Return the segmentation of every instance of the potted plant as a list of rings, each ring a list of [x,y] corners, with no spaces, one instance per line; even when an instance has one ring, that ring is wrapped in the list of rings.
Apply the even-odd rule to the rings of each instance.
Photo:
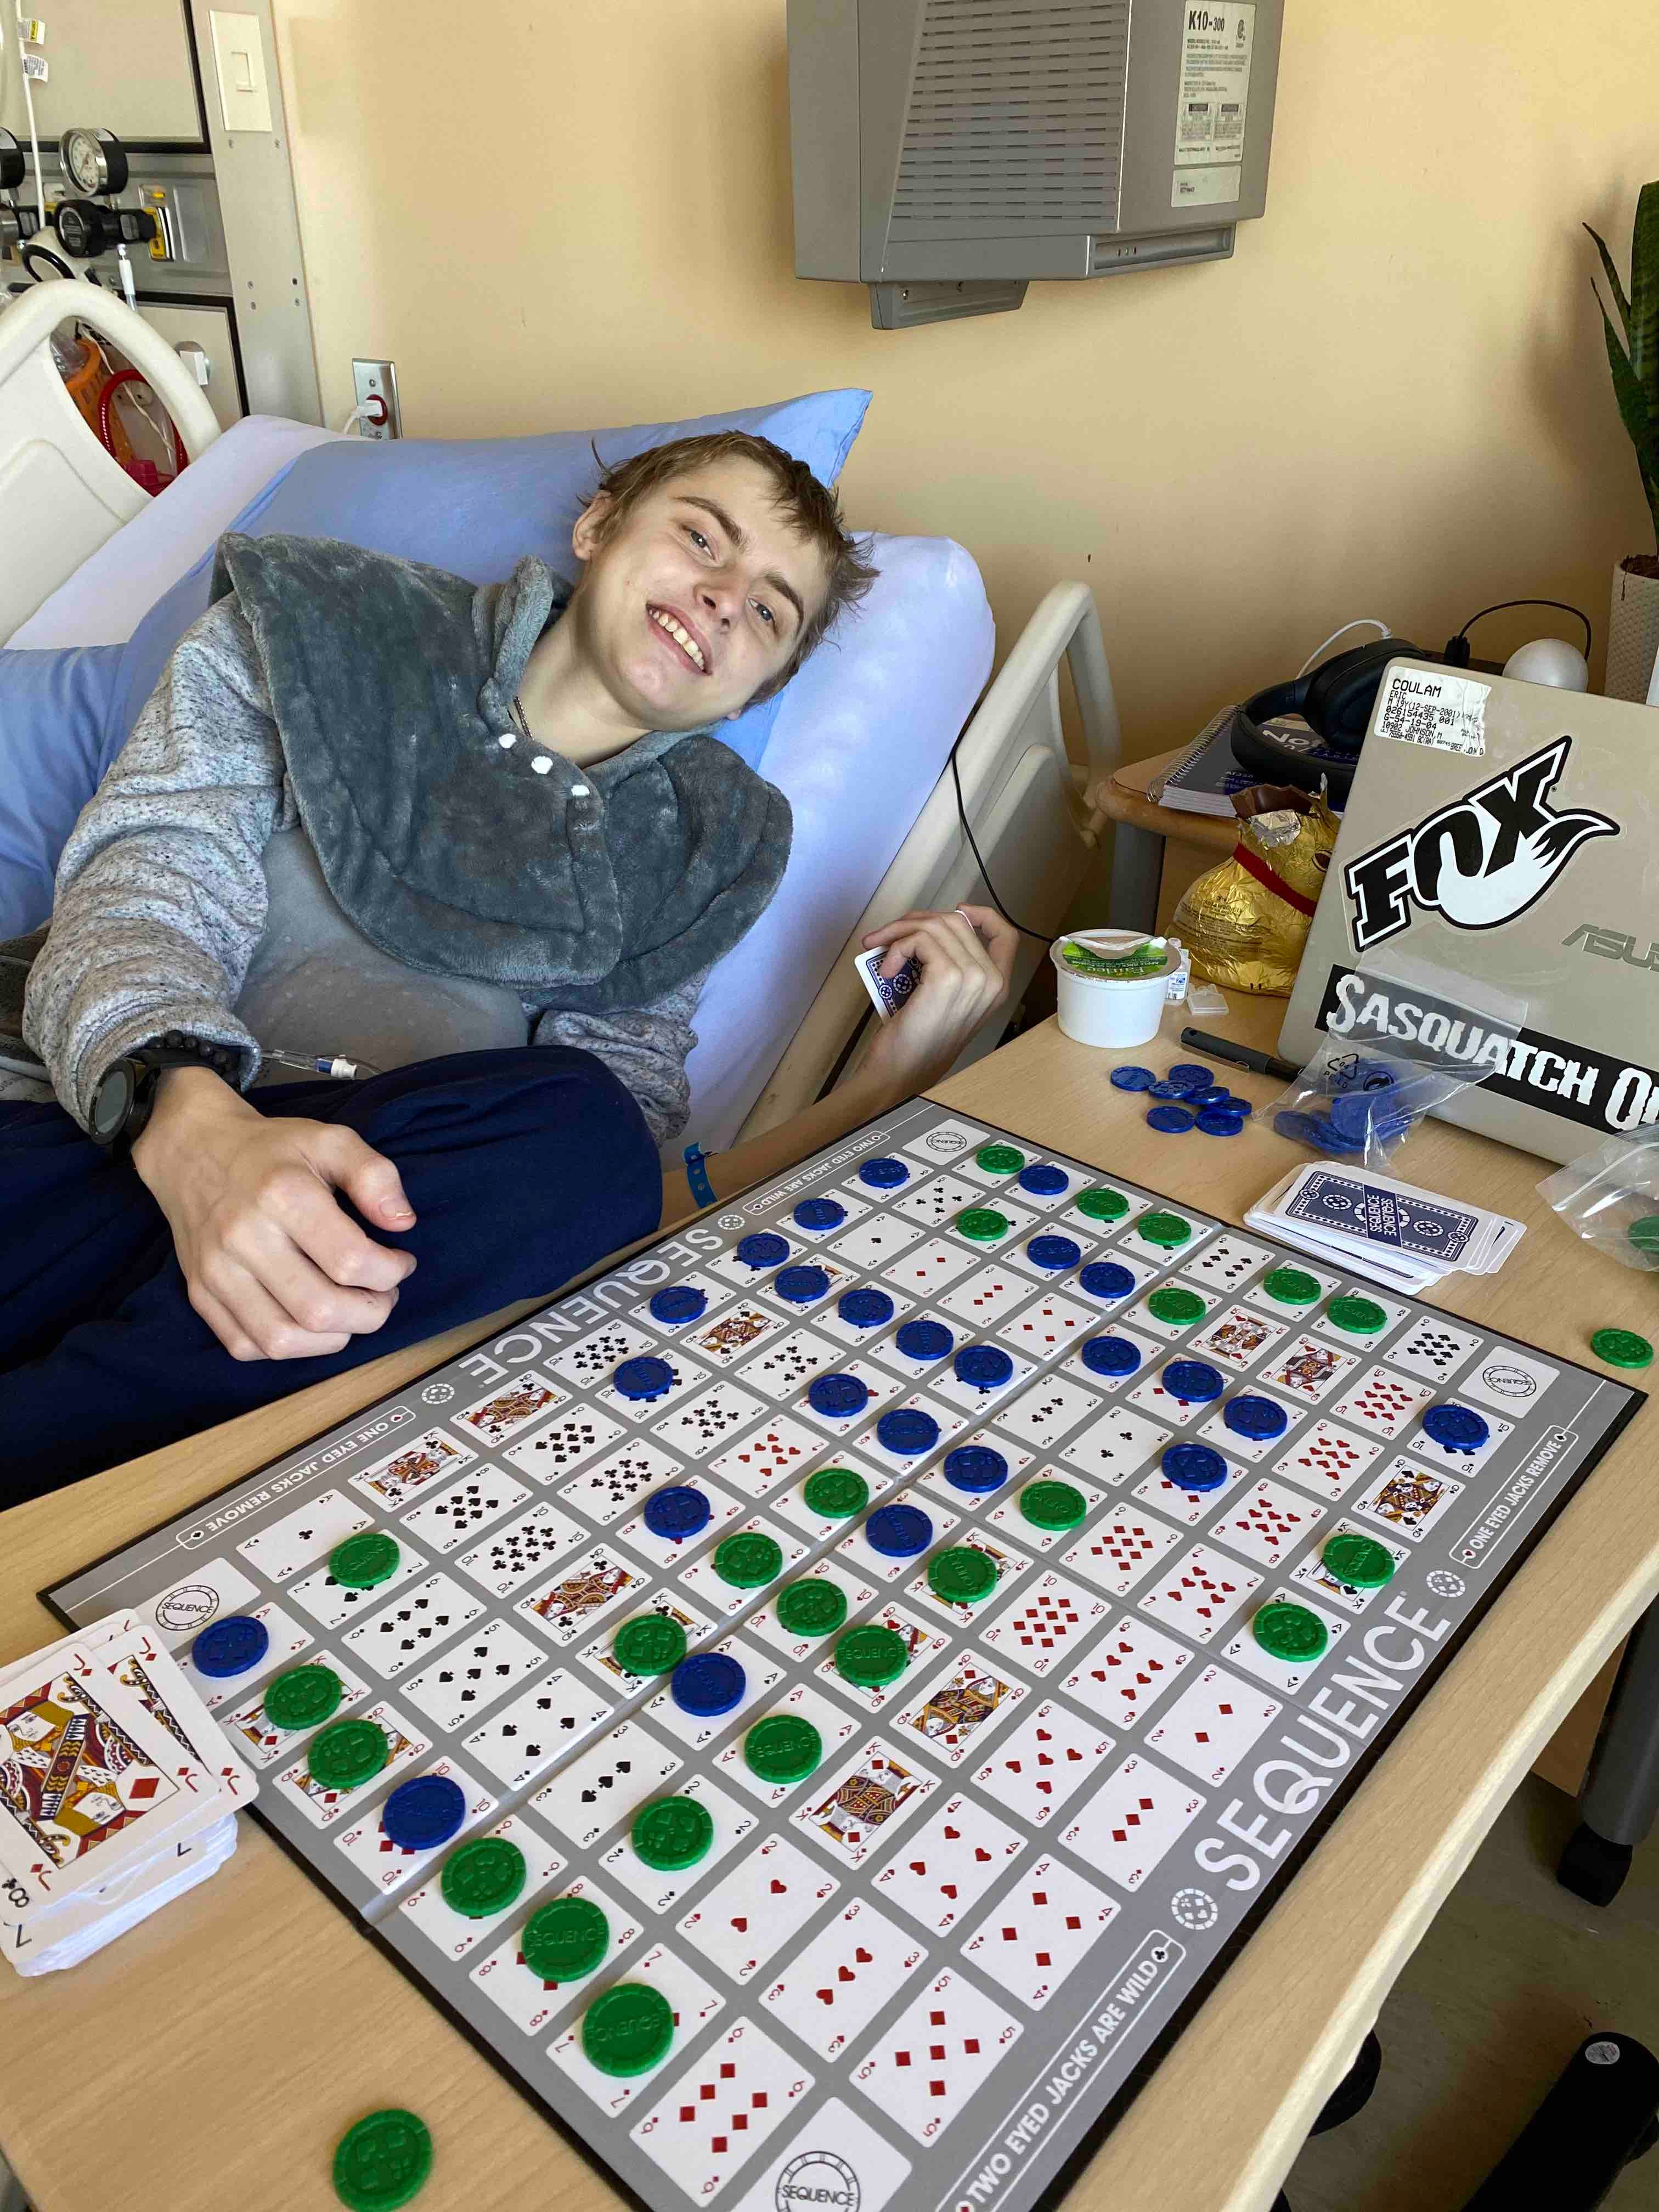
[[[1628,298],[1604,240],[1586,223],[1617,307],[1624,343],[1600,297],[1608,360],[1619,410],[1633,447],[1659,546],[1659,181],[1641,189],[1632,228]],[[1647,700],[1659,639],[1659,551],[1626,556],[1613,574],[1605,695],[1635,701]]]

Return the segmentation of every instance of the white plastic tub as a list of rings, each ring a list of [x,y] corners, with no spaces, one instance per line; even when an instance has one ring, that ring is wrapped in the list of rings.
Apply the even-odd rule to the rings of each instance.
[[[1169,993],[1169,978],[1180,966],[1180,956],[1172,945],[1165,944],[1160,965],[1148,975],[1119,978],[1079,975],[1061,957],[1063,945],[1072,941],[1108,958],[1129,952],[1146,941],[1145,933],[1103,929],[1073,933],[1055,941],[1049,954],[1057,975],[1058,1019],[1063,1033],[1076,1041],[1097,1047],[1126,1047],[1144,1043],[1157,1035]]]

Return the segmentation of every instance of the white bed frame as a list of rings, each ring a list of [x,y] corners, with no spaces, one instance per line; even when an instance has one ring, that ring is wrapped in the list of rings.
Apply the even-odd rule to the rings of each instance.
[[[1121,734],[1095,601],[1088,586],[1071,582],[1051,589],[979,702],[957,749],[963,807],[998,896],[1013,918],[1047,935],[1057,932],[1096,850],[1106,817],[1091,799],[1120,763]],[[110,339],[155,387],[194,459],[219,433],[211,409],[167,343],[117,299],[84,283],[44,283],[0,315],[0,642],[147,501],[147,496],[101,447],[65,392],[47,347],[52,329],[76,319]],[[800,1111],[859,1064],[872,1009],[849,962],[865,930],[910,908],[993,902],[963,830],[949,763],[740,1129],[753,1136]],[[1023,938],[1010,1000],[973,1039],[957,1064],[965,1065],[993,1048],[1046,951],[1030,937]],[[1060,664],[1069,672],[1085,761],[1074,762],[1067,750],[1060,709]],[[1112,912],[1119,911],[1124,885],[1114,880]]]

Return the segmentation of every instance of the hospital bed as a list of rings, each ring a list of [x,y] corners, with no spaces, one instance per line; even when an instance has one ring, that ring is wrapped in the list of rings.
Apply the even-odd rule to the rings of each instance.
[[[1103,817],[1090,799],[1118,764],[1121,738],[1097,613],[1087,586],[1065,583],[1049,591],[988,687],[994,629],[973,559],[951,540],[876,537],[878,584],[782,693],[759,767],[791,799],[796,832],[787,881],[758,926],[712,973],[698,1009],[689,1137],[714,1150],[787,1119],[856,1066],[872,1014],[850,961],[864,931],[911,908],[988,902],[986,874],[1011,916],[1044,934],[1054,933],[1097,848]],[[209,437],[194,386],[158,357],[168,349],[106,295],[88,313],[85,286],[45,286],[0,315],[0,493],[7,520],[0,585],[0,644],[16,649],[122,645],[252,501],[332,434],[308,425],[256,416]],[[153,501],[109,484],[105,456],[41,359],[52,319],[73,308],[152,373],[193,463]],[[994,1047],[1044,952],[1038,939],[1023,937],[1012,996],[961,1055],[963,1066]],[[419,446],[359,447],[354,466],[419,465]],[[1069,673],[1084,762],[1069,757],[1061,720],[1061,667]],[[3,576],[17,605],[23,575],[34,578],[33,610],[7,631]],[[13,508],[7,485],[26,482],[36,489]],[[433,560],[434,550],[391,543],[383,549]],[[434,457],[467,449],[433,443]]]

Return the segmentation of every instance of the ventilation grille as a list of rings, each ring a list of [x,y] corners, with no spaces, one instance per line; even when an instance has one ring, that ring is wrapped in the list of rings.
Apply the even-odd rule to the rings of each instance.
[[[1131,0],[928,0],[908,112],[890,238],[895,241],[963,235],[971,232],[1112,228],[1118,219]]]

